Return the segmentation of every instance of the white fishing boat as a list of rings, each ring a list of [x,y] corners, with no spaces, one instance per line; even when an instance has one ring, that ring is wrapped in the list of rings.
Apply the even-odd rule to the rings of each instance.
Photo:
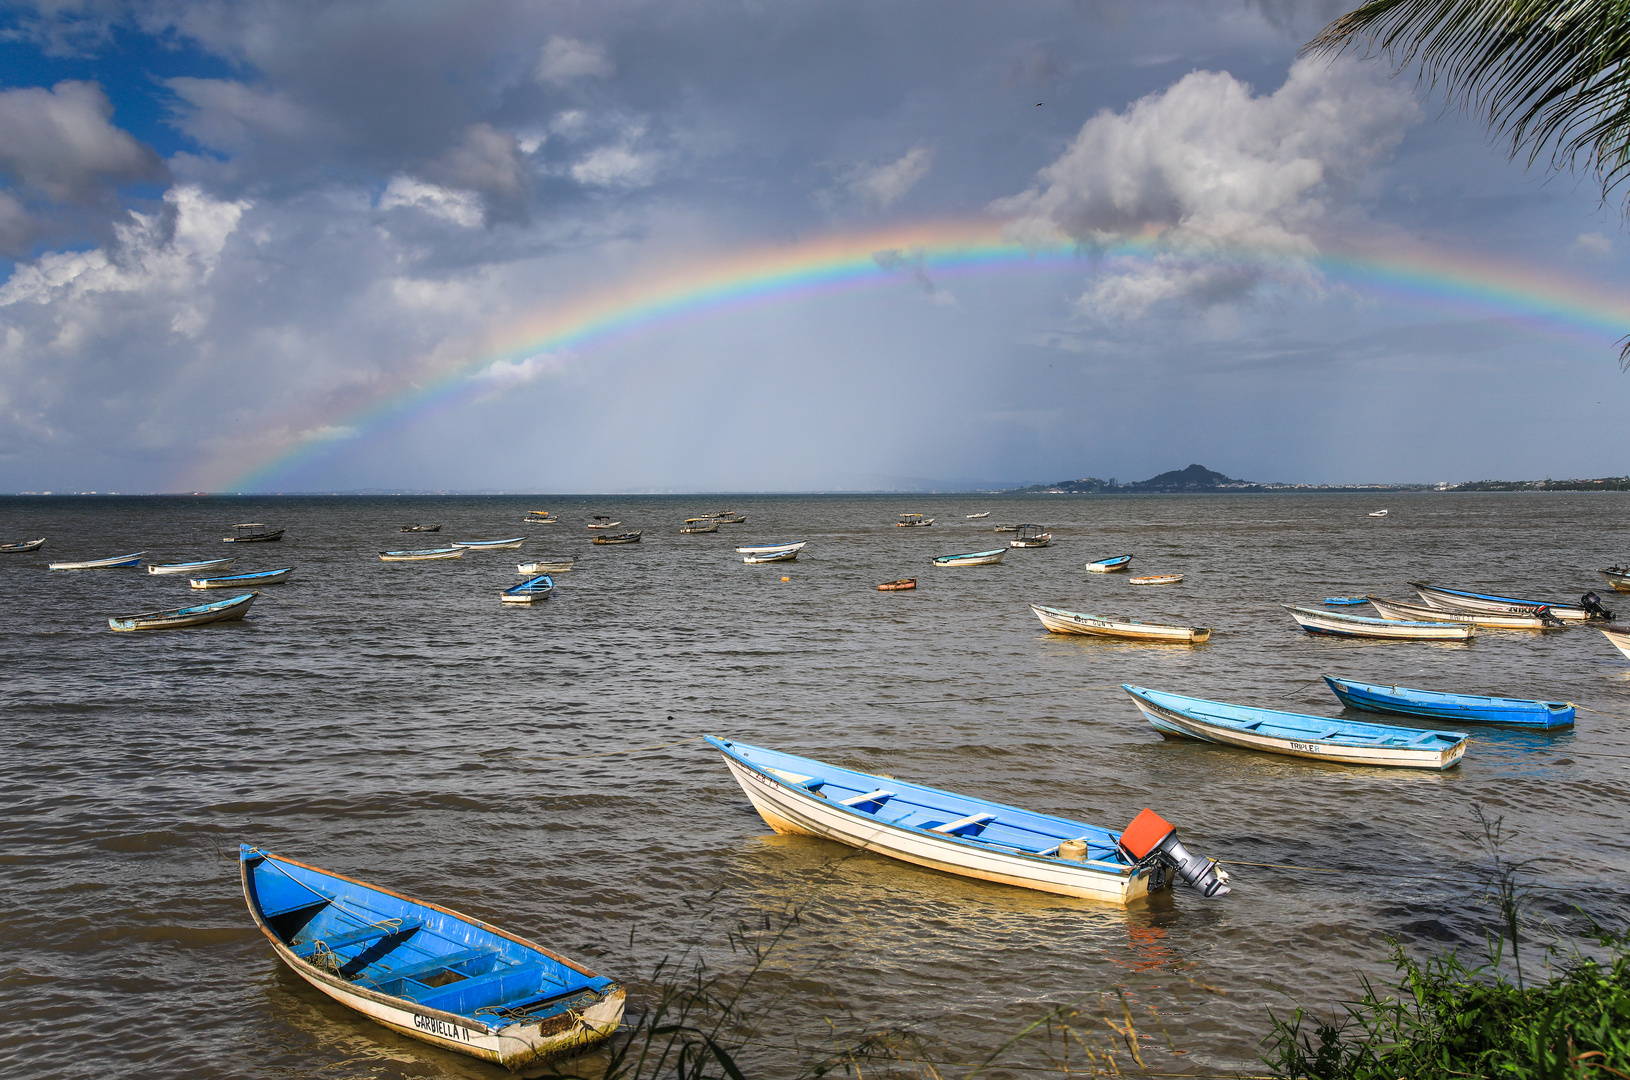
[[[1388,516],[1389,511],[1386,509],[1383,509],[1368,513],[1369,517],[1384,517]]]
[[[207,604],[145,613],[123,617],[113,617],[108,620],[110,629],[121,631],[178,628],[241,619],[245,616],[258,593],[252,592]]]
[[[558,517],[547,510],[529,510],[522,523],[533,524],[553,524],[558,523]]]
[[[1474,635],[1476,628],[1474,624],[1437,621],[1413,621],[1393,620],[1351,615],[1290,605],[1282,605],[1308,633],[1353,637],[1399,640],[1469,641]]]
[[[721,522],[717,519],[710,517],[685,519],[679,531],[682,535],[716,533],[719,529]]]
[[[138,567],[146,552],[137,552],[132,554],[79,562],[56,562],[47,564],[49,570],[77,570]]]
[[[519,549],[527,538],[523,536],[498,540],[477,540],[465,542],[454,542],[453,547],[475,550]]]
[[[597,515],[593,517],[593,522],[586,527],[592,530],[608,530],[622,524],[620,520],[612,520],[609,516]]]
[[[938,557],[933,560],[935,566],[946,567],[958,567],[1000,564],[1008,549],[1002,548],[988,551],[950,555]]]
[[[1090,572],[1101,573],[1108,573],[1128,570],[1132,555],[1126,554],[1092,561],[1085,564],[1085,569]]]
[[[174,564],[150,564],[147,568],[147,572],[152,575],[180,575],[203,574],[211,571],[228,569],[235,564],[237,558],[224,558],[226,559],[205,560]]]
[[[763,545],[739,547],[735,549],[738,554],[770,554],[789,550],[796,551],[800,550],[807,545],[808,541],[795,542],[797,543],[770,545]]]
[[[1127,583],[1135,585],[1167,585],[1179,583],[1185,578],[1182,574],[1163,574],[1161,575],[1150,575],[1130,577]]]
[[[1539,609],[1509,613],[1498,613],[1442,608],[1369,596],[1367,600],[1381,618],[1392,620],[1467,623],[1481,627],[1507,629],[1535,629],[1539,630],[1565,628],[1567,624],[1549,614],[1548,609]]]
[[[190,579],[190,587],[196,589],[237,588],[275,584],[286,582],[292,574],[294,568],[281,568],[270,570],[219,577]]]
[[[525,564],[518,564],[517,569],[519,574],[529,576],[544,573],[557,573],[571,571],[575,564],[575,557],[567,559],[559,560],[546,560]]]
[[[1042,525],[1026,524],[1021,526],[1017,537],[1009,542],[1009,548],[1039,548],[1048,546],[1052,539],[1051,533],[1043,531]]]
[[[1228,893],[1227,875],[1210,859],[1191,854],[1176,843],[1175,828],[1146,808],[1122,833],[883,776],[854,771],[811,759],[707,736],[706,741],[720,751],[735,779],[768,826],[778,833],[815,836],[949,874],[1125,906],[1167,885],[1170,872],[1209,899]]]
[[[1623,652],[1627,658],[1630,658],[1630,626],[1607,625],[1598,627],[1602,631],[1609,641]]]
[[[779,563],[795,561],[801,549],[794,548],[781,551],[761,553],[751,553],[743,555],[743,562],[749,564]]]
[[[452,547],[450,548],[387,551],[379,552],[380,561],[429,561],[461,558],[467,549],[463,547]]]
[[[1143,622],[1122,617],[1110,617],[1091,615],[1041,605],[1031,604],[1031,608],[1047,630],[1054,633],[1099,636],[1150,642],[1198,644],[1207,641],[1211,632],[1209,628]]]
[[[988,518],[992,512],[989,511],[978,513],[965,515],[966,519],[972,520]]]
[[[1539,608],[1547,608],[1554,617],[1570,622],[1599,620],[1610,622],[1612,613],[1604,610],[1595,601],[1594,594],[1588,594],[1580,599],[1590,601],[1590,607],[1583,604],[1559,604],[1546,601],[1522,599],[1433,586],[1426,582],[1413,581],[1409,583],[1429,606],[1454,610],[1491,612],[1496,613],[1530,613]]]
[[[895,524],[899,527],[928,527],[934,524],[935,519],[921,514],[901,514]]]

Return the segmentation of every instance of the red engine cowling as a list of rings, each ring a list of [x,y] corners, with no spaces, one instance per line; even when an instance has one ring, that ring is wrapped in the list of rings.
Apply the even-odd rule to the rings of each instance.
[[[1142,862],[1152,858],[1172,868],[1180,879],[1209,899],[1226,894],[1231,891],[1227,885],[1228,875],[1212,860],[1189,852],[1177,838],[1176,829],[1152,810],[1146,808],[1133,819],[1121,836],[1118,846],[1134,862]]]

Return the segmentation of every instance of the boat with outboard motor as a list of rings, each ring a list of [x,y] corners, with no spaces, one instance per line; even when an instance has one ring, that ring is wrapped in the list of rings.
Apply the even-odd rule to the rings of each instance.
[[[1612,644],[1620,650],[1626,657],[1630,659],[1630,626],[1610,625],[1598,627]]]
[[[244,618],[258,593],[252,592],[202,605],[150,612],[124,617],[110,617],[108,621],[110,629],[121,631],[179,628],[240,619]]]
[[[1390,620],[1281,604],[1303,629],[1314,634],[1396,640],[1435,640],[1468,641],[1475,635],[1475,624],[1438,621]]]
[[[520,548],[528,537],[523,536],[498,540],[478,540],[463,542],[455,542],[452,546],[473,550],[493,550],[516,549]]]
[[[1124,689],[1149,722],[1167,739],[1185,738],[1302,758],[1350,764],[1444,770],[1457,765],[1466,751],[1469,734],[1354,722],[1206,700],[1124,684]]]
[[[286,530],[282,528],[276,529],[271,529],[264,523],[244,523],[231,526],[236,530],[250,530],[246,532],[239,532],[223,538],[223,542],[234,543],[269,542],[280,540]]]
[[[0,544],[0,553],[24,553],[39,550],[45,544],[45,537],[30,541],[22,541],[6,544]]]
[[[1051,533],[1044,531],[1043,527],[1035,524],[1025,524],[1020,526],[1019,535],[1008,543],[1010,548],[1039,548],[1048,546],[1052,539]]]
[[[1132,557],[1130,554],[1126,554],[1097,560],[1085,564],[1085,569],[1090,572],[1105,573],[1127,570]]]
[[[739,554],[767,554],[790,550],[796,551],[800,550],[807,545],[808,541],[801,541],[796,543],[746,546],[738,547],[734,550]]]
[[[1504,629],[1564,629],[1568,624],[1550,614],[1549,608],[1521,609],[1514,612],[1499,613],[1436,607],[1369,596],[1366,600],[1382,618],[1390,620],[1451,622],[1468,623],[1481,627]]]
[[[1437,692],[1361,682],[1324,676],[1326,683],[1344,705],[1361,710],[1463,722],[1471,722],[1539,728],[1572,727],[1576,710],[1572,703]]]
[[[730,771],[766,823],[777,833],[815,836],[955,875],[1127,906],[1166,885],[1168,871],[1210,898],[1228,893],[1227,876],[1214,861],[1187,852],[1177,840],[1174,827],[1146,808],[1121,834],[1100,827],[775,751],[709,736],[703,738],[722,754]]]
[[[146,571],[151,575],[188,575],[216,570],[225,570],[233,566],[237,560],[236,557],[222,559],[204,560],[174,564],[150,564]]]
[[[742,556],[743,562],[747,564],[760,564],[796,561],[801,548],[793,548],[780,551],[761,553],[750,553]]]
[[[1630,566],[1622,565],[1616,565],[1597,570],[1616,592],[1630,593]]]
[[[194,589],[206,589],[268,585],[286,582],[292,574],[292,567],[218,577],[190,579],[190,587]]]
[[[429,561],[461,558],[467,549],[459,546],[449,548],[388,551],[379,552],[380,561]]]
[[[138,567],[146,552],[137,552],[132,554],[79,562],[55,562],[47,564],[49,570],[77,570]]]
[[[535,943],[454,910],[245,845],[240,845],[241,883],[249,912],[279,960],[316,990],[397,1033],[516,1070],[587,1049],[612,1036],[621,1021],[626,991],[620,984]]]
[[[529,604],[545,599],[555,586],[552,580],[547,574],[541,574],[502,591],[501,602],[507,604]]]
[[[1048,631],[1060,634],[1076,634],[1109,637],[1149,642],[1196,644],[1208,641],[1210,628],[1143,622],[1126,618],[1090,615],[1031,603],[1031,608]]]
[[[1556,617],[1565,621],[1612,621],[1613,613],[1601,607],[1599,597],[1587,591],[1576,605],[1530,600],[1437,587],[1421,581],[1410,581],[1409,585],[1415,589],[1425,603],[1432,607],[1500,613],[1547,608]]]
[[[1002,548],[993,550],[936,557],[933,562],[936,567],[958,567],[1000,564],[1009,548]]]

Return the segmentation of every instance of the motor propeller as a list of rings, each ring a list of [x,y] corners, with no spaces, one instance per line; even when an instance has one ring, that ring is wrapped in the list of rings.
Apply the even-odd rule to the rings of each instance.
[[[1118,842],[1121,849],[1134,863],[1154,862],[1170,867],[1184,883],[1197,890],[1208,900],[1231,892],[1227,884],[1228,876],[1214,860],[1189,852],[1177,838],[1176,828],[1147,807],[1132,820]]]

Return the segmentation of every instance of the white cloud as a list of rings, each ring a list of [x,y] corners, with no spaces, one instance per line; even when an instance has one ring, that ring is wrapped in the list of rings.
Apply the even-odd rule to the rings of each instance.
[[[569,171],[573,179],[582,184],[609,188],[630,189],[649,185],[653,180],[657,165],[654,155],[637,152],[626,146],[606,146],[597,148],[572,165]]]
[[[872,168],[865,168],[852,172],[846,177],[850,190],[870,204],[880,208],[887,208],[912,188],[930,171],[934,154],[931,148],[918,144],[896,161]]]
[[[1354,63],[1301,60],[1274,94],[1258,96],[1228,73],[1196,72],[1120,112],[1102,111],[1084,125],[1063,155],[1041,171],[1028,191],[992,204],[995,211],[1013,218],[1009,235],[1030,243],[1056,243],[1059,235],[1101,250],[1134,236],[1153,237],[1162,256],[1104,269],[1118,280],[1099,279],[1083,299],[1084,307],[1100,314],[1134,316],[1163,301],[1183,301],[1205,306],[1250,295],[1265,271],[1243,254],[1264,254],[1288,261],[1290,276],[1312,279],[1304,260],[1318,252],[1315,234],[1332,209],[1345,202],[1366,171],[1395,147],[1405,128],[1419,116],[1409,91],[1383,83],[1373,68]]]
[[[610,76],[614,70],[601,46],[554,35],[544,44],[536,70],[536,76],[539,81],[561,84],[580,78]]]
[[[1601,232],[1579,234],[1569,248],[1570,253],[1599,257],[1604,257],[1610,253],[1612,246],[1612,241]]]
[[[482,225],[483,215],[479,199],[470,193],[423,182],[407,176],[398,176],[391,179],[379,200],[378,208],[382,211],[403,207],[415,208],[431,215],[468,228]]]
[[[524,358],[518,361],[498,360],[484,368],[471,377],[473,381],[487,385],[489,395],[497,394],[544,377],[562,372],[571,358],[570,354],[558,352],[545,352]]]

